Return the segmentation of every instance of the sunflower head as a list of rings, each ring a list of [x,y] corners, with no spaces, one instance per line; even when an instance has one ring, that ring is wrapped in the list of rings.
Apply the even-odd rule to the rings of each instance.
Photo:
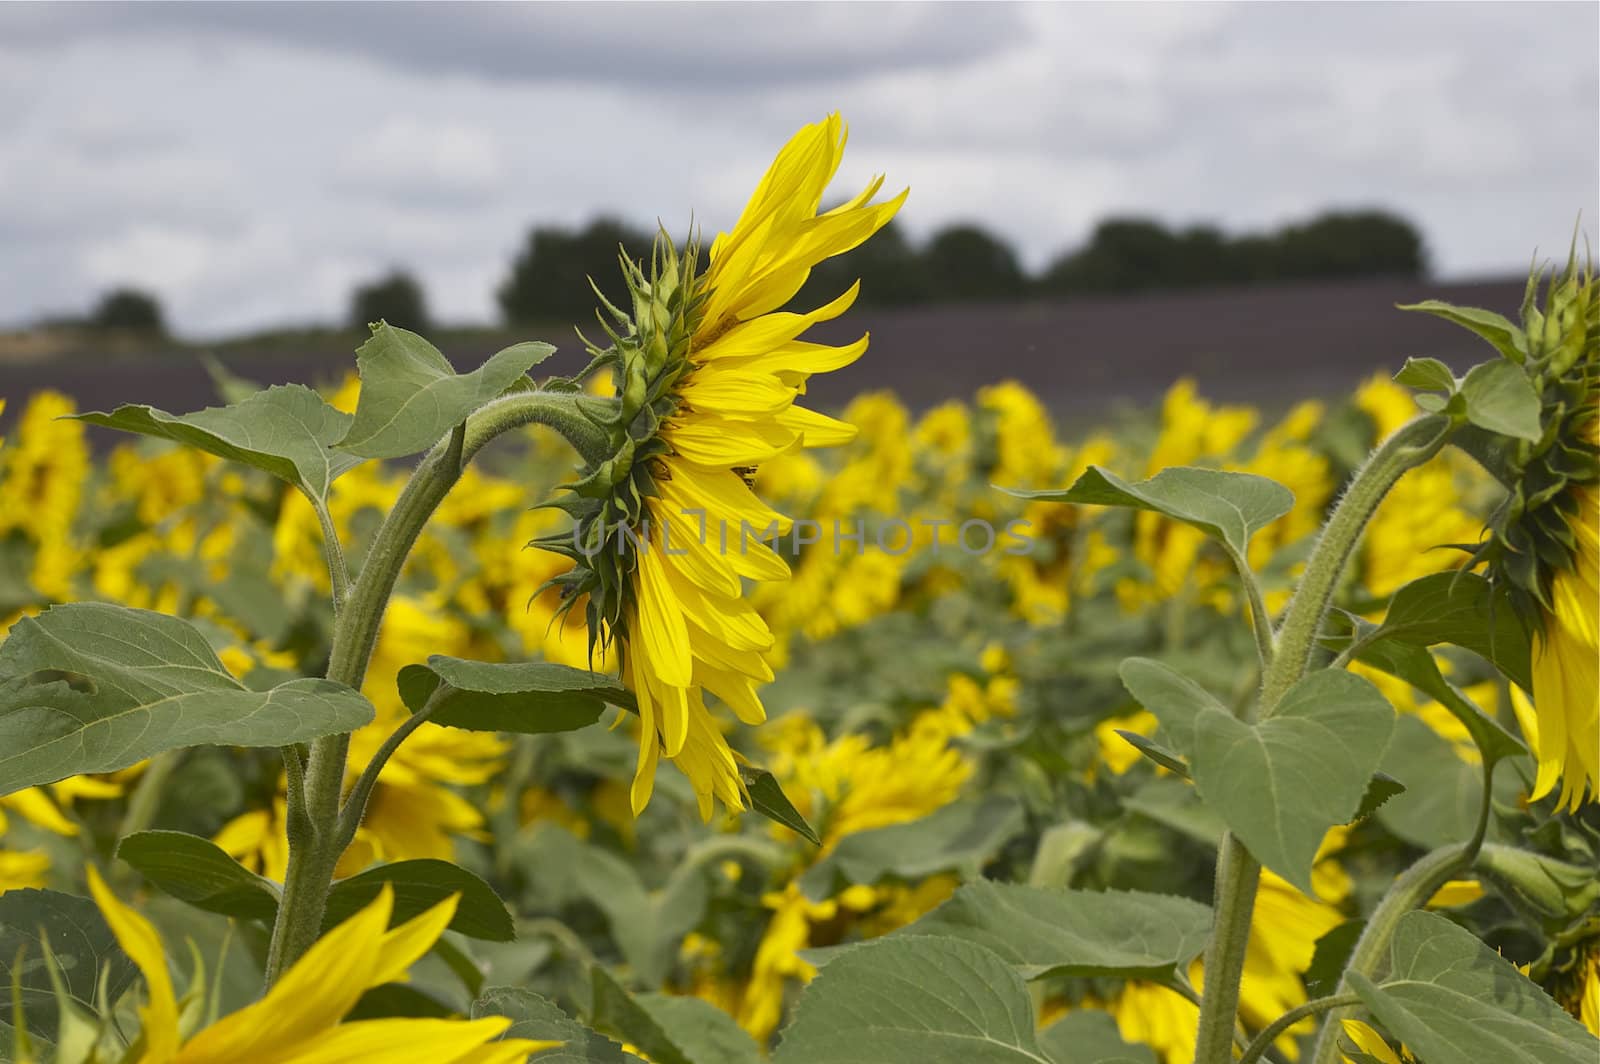
[[[659,434],[663,423],[677,408],[676,386],[690,370],[689,352],[695,329],[703,315],[707,295],[697,283],[698,242],[692,239],[680,252],[664,229],[657,235],[648,265],[620,255],[629,309],[618,308],[595,289],[605,311],[596,315],[611,345],[603,349],[585,338],[594,371],[610,372],[615,398],[614,413],[601,424],[610,437],[610,455],[583,465],[575,482],[561,486],[566,496],[551,504],[570,514],[575,527],[533,540],[529,545],[570,557],[575,567],[546,583],[561,590],[560,618],[584,599],[591,650],[605,648],[622,628],[638,552],[613,548],[642,523],[646,498],[656,495],[652,461],[670,450]]]
[[[1593,517],[1582,512],[1600,476],[1600,456],[1596,447],[1597,402],[1600,398],[1600,298],[1591,264],[1579,266],[1575,254],[1560,274],[1547,277],[1543,269],[1531,273],[1521,310],[1522,326],[1507,355],[1520,364],[1540,404],[1540,434],[1537,440],[1507,438],[1474,426],[1464,429],[1456,439],[1506,487],[1508,496],[1492,517],[1484,540],[1474,555],[1474,563],[1486,565],[1492,578],[1511,592],[1513,602],[1538,630],[1552,607],[1551,587],[1556,575],[1573,569],[1581,546],[1577,526]]]

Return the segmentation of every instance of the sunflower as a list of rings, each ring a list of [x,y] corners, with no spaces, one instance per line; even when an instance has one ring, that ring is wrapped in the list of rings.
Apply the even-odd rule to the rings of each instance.
[[[1511,439],[1474,427],[1457,433],[1456,441],[1483,464],[1508,490],[1471,562],[1482,565],[1532,630],[1532,692],[1513,691],[1514,710],[1538,765],[1531,799],[1558,792],[1557,808],[1574,810],[1600,792],[1600,551],[1600,295],[1591,266],[1579,267],[1574,255],[1563,272],[1548,279],[1541,309],[1536,298],[1543,270],[1531,276],[1515,347],[1505,356],[1521,366],[1540,405],[1539,439]]]
[[[817,263],[860,245],[894,216],[906,195],[873,205],[884,178],[876,177],[854,199],[819,213],[824,192],[839,166],[846,139],[845,124],[834,115],[800,130],[780,151],[734,226],[714,239],[703,272],[693,242],[680,254],[663,235],[649,266],[625,261],[632,314],[608,306],[618,328],[605,327],[615,344],[596,359],[611,368],[618,399],[611,456],[588,466],[565,507],[577,521],[577,532],[534,541],[574,558],[574,569],[556,579],[568,606],[584,599],[592,644],[619,646],[621,675],[637,700],[642,733],[631,802],[636,813],[648,803],[659,758],[672,759],[691,780],[702,818],[709,819],[716,799],[732,810],[745,807],[744,787],[734,755],[703,697],[709,691],[747,725],[766,718],[757,687],[773,677],[766,656],[775,638],[744,592],[743,580],[785,581],[790,568],[763,540],[786,533],[792,523],[756,496],[750,486],[754,466],[799,448],[842,444],[855,436],[851,425],[795,405],[809,375],[841,368],[862,355],[868,338],[836,348],[799,339],[813,324],[843,315],[856,298],[860,284],[805,314],[780,310],[797,295]]]
[[[88,871],[91,892],[118,942],[144,976],[149,999],[138,1011],[141,1022],[139,1064],[199,1064],[250,1061],[254,1064],[308,1064],[338,1060],[358,1060],[444,1064],[521,1064],[529,1055],[559,1043],[518,1039],[495,1041],[512,1023],[505,1016],[478,1019],[388,1018],[340,1023],[367,989],[402,979],[409,967],[432,947],[453,917],[458,899],[451,897],[391,930],[389,924],[394,905],[393,889],[386,884],[373,902],[323,936],[262,999],[186,1037],[186,1004],[176,998],[163,942],[154,927],[140,914],[119,902],[91,864]]]

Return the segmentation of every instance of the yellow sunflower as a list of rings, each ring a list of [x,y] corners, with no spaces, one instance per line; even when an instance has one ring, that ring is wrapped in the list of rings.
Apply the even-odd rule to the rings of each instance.
[[[628,262],[632,315],[611,308],[621,330],[601,359],[611,365],[620,405],[612,430],[617,449],[573,487],[579,534],[536,541],[574,557],[575,569],[556,580],[569,603],[584,597],[592,640],[620,644],[622,676],[637,698],[641,728],[640,751],[630,800],[636,812],[648,803],[659,758],[668,757],[691,779],[702,817],[709,819],[716,799],[732,810],[745,807],[744,787],[734,755],[703,697],[708,690],[746,724],[759,724],[766,716],[756,688],[773,677],[766,656],[775,638],[744,592],[743,580],[786,580],[789,566],[761,540],[787,532],[792,523],[757,497],[748,484],[756,465],[796,449],[844,443],[855,435],[851,425],[795,405],[809,375],[847,366],[864,352],[868,338],[836,348],[799,339],[811,325],[837,317],[852,305],[860,284],[806,314],[781,310],[797,295],[816,264],[859,245],[891,220],[905,198],[871,204],[884,179],[875,177],[858,196],[830,210],[819,211],[825,190],[839,166],[846,139],[844,123],[835,115],[800,130],[781,150],[731,231],[718,234],[701,273],[693,245],[680,256],[662,239],[649,272]]]
[[[1505,591],[1532,633],[1532,692],[1514,691],[1514,709],[1538,765],[1532,799],[1557,792],[1557,808],[1574,810],[1600,792],[1600,547],[1600,292],[1591,265],[1579,266],[1574,255],[1562,273],[1548,278],[1541,310],[1535,300],[1544,270],[1530,277],[1516,359],[1539,401],[1539,439],[1511,439],[1471,425],[1454,438],[1506,487],[1505,499],[1492,516],[1471,564],[1487,566],[1490,578]]]
[[[88,870],[91,893],[124,951],[144,975],[148,1002],[139,1009],[141,1053],[127,1058],[139,1064],[313,1064],[355,1060],[401,1064],[522,1064],[529,1055],[560,1043],[519,1039],[496,1040],[512,1022],[506,1017],[486,1017],[480,1020],[391,1018],[340,1023],[368,988],[403,979],[408,968],[433,946],[453,916],[457,901],[454,896],[390,930],[394,894],[387,884],[372,903],[326,934],[258,1001],[186,1037],[183,1005],[175,995],[164,945],[157,931],[142,915],[120,903],[91,864]]]

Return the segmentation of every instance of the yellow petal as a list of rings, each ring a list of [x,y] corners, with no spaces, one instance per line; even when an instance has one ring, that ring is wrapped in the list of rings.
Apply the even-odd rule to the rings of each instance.
[[[320,938],[259,1001],[229,1015],[197,1034],[185,1047],[179,1064],[237,1064],[243,1060],[258,1064],[280,1064],[295,1059],[294,1052],[333,1029],[367,989],[379,982],[374,976],[393,903],[393,889],[386,883],[373,902]]]
[[[149,1004],[139,1009],[145,1049],[137,1064],[167,1064],[177,1059],[179,1044],[178,1009],[161,939],[153,926],[143,916],[121,903],[105,883],[92,863],[87,870],[89,886],[95,901],[120,945],[144,976],[149,991]]]

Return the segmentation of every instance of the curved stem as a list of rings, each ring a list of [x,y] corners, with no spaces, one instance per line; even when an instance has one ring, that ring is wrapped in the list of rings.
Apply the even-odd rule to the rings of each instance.
[[[466,463],[489,442],[506,431],[537,422],[555,428],[590,463],[603,459],[610,449],[607,434],[586,412],[603,402],[576,392],[533,391],[510,393],[488,403],[432,449],[420,463],[373,540],[364,563],[335,622],[327,678],[361,689],[387,604],[409,554],[430,517],[458,480]],[[341,798],[349,744],[348,733],[317,738],[311,745],[304,773],[305,810],[310,827],[298,841],[291,831],[289,860],[283,895],[268,952],[266,979],[268,987],[318,938],[334,871],[341,853]]]
[[[1441,847],[1428,853],[1397,878],[1369,918],[1353,950],[1337,989],[1341,995],[1349,992],[1348,974],[1354,971],[1370,978],[1376,976],[1386,957],[1390,940],[1400,919],[1408,913],[1423,906],[1444,884],[1471,868],[1484,841],[1492,802],[1491,783],[1495,762],[1484,762],[1483,786],[1477,822],[1473,835],[1466,843]],[[1349,1006],[1339,1006],[1329,1013],[1319,1033],[1310,1064],[1336,1064],[1337,1052],[1336,1022],[1351,1014]]]
[[[1391,435],[1358,471],[1324,527],[1309,558],[1304,574],[1288,607],[1277,640],[1277,655],[1265,678],[1260,703],[1260,717],[1269,718],[1284,694],[1304,675],[1338,581],[1379,503],[1404,473],[1437,455],[1447,438],[1452,421],[1443,415],[1427,415],[1414,419]]]
[[[329,572],[333,606],[336,614],[342,610],[349,591],[348,569],[340,540],[325,501],[306,495],[318,519],[321,530],[324,555]]]
[[[1275,656],[1275,640],[1270,617],[1265,605],[1259,583],[1243,555],[1228,547],[1227,552],[1239,575],[1246,596],[1251,624],[1257,647],[1259,660],[1263,669],[1267,668]]]
[[[339,816],[335,846],[341,854],[351,843],[363,817],[371,793],[385,765],[402,743],[430,717],[450,689],[448,684],[441,682],[428,699],[422,708],[405,719],[377,750],[352,787]]]
[[[1360,997],[1351,993],[1340,995],[1330,996],[1309,1001],[1287,1012],[1265,1028],[1252,1040],[1237,1064],[1249,1064],[1261,1058],[1281,1034],[1301,1020],[1335,1008],[1360,1004]]]
[[[1452,419],[1441,415],[1425,415],[1408,422],[1381,444],[1353,479],[1324,526],[1273,642],[1273,654],[1265,669],[1256,710],[1257,719],[1269,719],[1286,693],[1305,676],[1335,589],[1377,506],[1402,475],[1437,454],[1449,435]],[[1230,832],[1222,839],[1217,865],[1213,929],[1204,960],[1205,979],[1195,1054],[1196,1064],[1229,1064],[1239,998],[1241,976],[1261,867]]]

